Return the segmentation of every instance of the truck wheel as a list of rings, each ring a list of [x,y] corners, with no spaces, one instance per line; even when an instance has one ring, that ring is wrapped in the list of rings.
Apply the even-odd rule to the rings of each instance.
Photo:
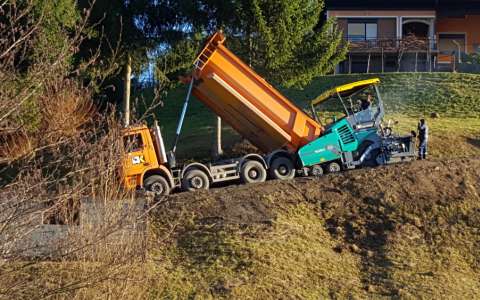
[[[339,163],[335,162],[332,162],[328,164],[327,169],[328,173],[336,173],[341,171],[341,167]]]
[[[318,177],[323,175],[324,173],[323,168],[319,165],[315,165],[311,168],[311,172],[312,176]]]
[[[145,187],[147,191],[152,192],[157,196],[164,196],[169,195],[170,191],[170,187],[167,181],[163,176],[157,175],[153,175],[145,179],[144,183],[144,187]]]
[[[241,168],[240,175],[241,179],[243,183],[255,183],[262,182],[266,181],[267,173],[265,168],[260,162],[252,160],[251,160],[244,162]]]
[[[210,183],[207,175],[202,171],[197,169],[193,169],[188,171],[187,171],[185,175],[182,179],[182,189],[185,191],[193,191],[203,189],[203,190],[207,190],[209,189]]]
[[[277,179],[284,180],[293,179],[295,176],[295,170],[293,162],[289,159],[285,157],[278,157],[273,160],[273,161],[270,167],[270,175],[273,179]]]

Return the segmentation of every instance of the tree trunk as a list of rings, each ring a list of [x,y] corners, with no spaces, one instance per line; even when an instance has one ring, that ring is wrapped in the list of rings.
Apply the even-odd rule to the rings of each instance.
[[[212,152],[213,158],[217,158],[224,154],[223,153],[222,144],[222,121],[221,119],[218,115],[216,118],[216,124],[214,132],[215,132],[214,138],[214,142]]]
[[[124,126],[127,127],[130,125],[130,105],[131,83],[131,74],[132,70],[131,66],[132,62],[131,57],[132,56],[128,55],[127,63],[125,68],[124,89],[123,109],[124,111]]]

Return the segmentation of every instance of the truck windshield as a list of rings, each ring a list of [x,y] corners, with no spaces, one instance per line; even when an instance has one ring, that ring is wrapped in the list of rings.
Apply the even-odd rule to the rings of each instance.
[[[143,147],[143,140],[141,134],[133,134],[124,137],[124,146],[126,153],[142,151]]]
[[[338,93],[323,101],[316,105],[311,107],[313,116],[317,121],[326,126],[335,122],[342,118],[354,115],[354,117],[358,115],[358,113],[371,110],[378,103],[379,99],[374,85],[370,85],[362,89],[354,91],[349,91]]]

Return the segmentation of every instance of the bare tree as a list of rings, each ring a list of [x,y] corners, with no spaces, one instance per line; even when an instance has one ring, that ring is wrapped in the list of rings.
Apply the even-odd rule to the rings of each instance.
[[[131,288],[125,281],[133,271],[132,264],[136,258],[135,242],[131,244],[126,225],[137,222],[137,216],[123,206],[132,200],[131,194],[123,190],[120,172],[123,147],[121,124],[115,119],[113,108],[107,114],[99,112],[93,103],[91,86],[85,86],[77,75],[96,61],[97,55],[72,70],[68,62],[84,39],[90,10],[85,11],[72,32],[66,33],[62,48],[48,50],[32,58],[28,52],[40,42],[47,45],[40,34],[44,20],[42,11],[33,17],[34,1],[1,1],[0,6],[0,132],[0,274],[0,298],[92,297],[90,287],[103,285],[124,278],[115,285],[108,284],[108,293],[115,298],[120,298]],[[47,224],[69,225],[69,232],[60,233],[57,246],[42,251],[42,242],[53,238],[38,235]],[[85,199],[94,200],[94,212],[99,214],[100,221],[92,222],[90,228],[79,226],[82,215],[80,208]],[[56,232],[66,227],[51,227]]]

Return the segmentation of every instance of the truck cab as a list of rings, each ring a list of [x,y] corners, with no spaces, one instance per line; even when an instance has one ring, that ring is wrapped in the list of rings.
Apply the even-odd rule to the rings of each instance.
[[[157,194],[168,195],[175,186],[176,186],[172,172],[168,164],[165,148],[159,126],[156,124],[150,129],[145,125],[133,126],[125,129],[123,133],[124,154],[123,167],[123,174],[125,186],[129,189],[135,189],[144,188]]]
[[[153,193],[157,196],[166,196],[175,189],[183,191],[189,191],[209,189],[211,185],[231,181],[239,181],[246,183],[262,182],[266,180],[267,174],[267,163],[261,155],[255,154],[248,154],[242,157],[229,159],[205,164],[197,162],[193,162],[177,167],[173,152],[166,152],[160,128],[157,123],[150,129],[145,125],[131,126],[123,131],[124,154],[123,165],[123,173],[124,183],[127,189],[143,189]]]

